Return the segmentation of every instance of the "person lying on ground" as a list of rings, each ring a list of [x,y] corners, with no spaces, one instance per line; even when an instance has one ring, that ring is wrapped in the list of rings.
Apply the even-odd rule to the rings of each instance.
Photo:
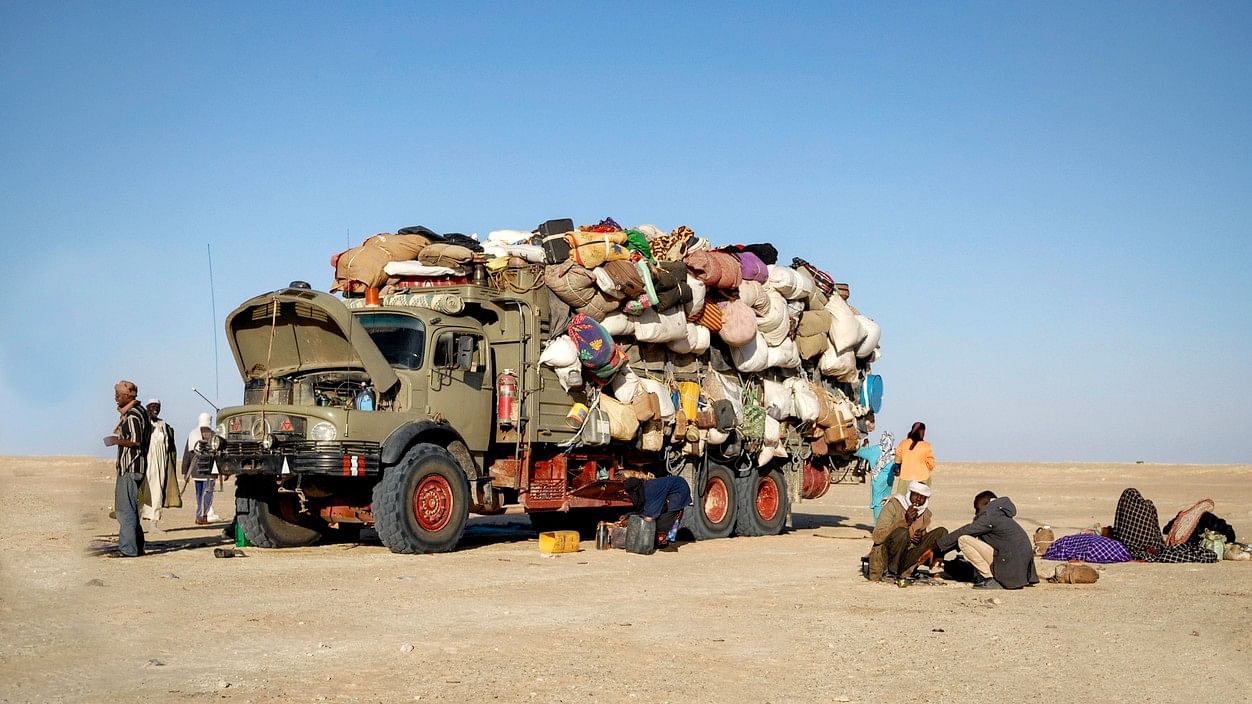
[[[665,476],[654,479],[644,480],[629,477],[624,483],[636,511],[653,519],[656,528],[658,546],[664,546],[673,542],[683,511],[691,502],[691,492],[686,480],[678,476]]]
[[[897,495],[888,500],[882,510],[872,535],[873,543],[869,557],[869,570],[868,579],[872,582],[882,581],[888,572],[895,576],[907,576],[921,561],[923,555],[934,555],[934,548],[948,532],[943,528],[930,529],[932,513],[928,507],[928,501],[932,493],[932,489],[919,481],[909,482],[907,496]]]
[[[1009,497],[997,497],[993,492],[983,491],[976,496],[974,502],[975,517],[972,522],[948,534],[938,541],[936,553],[943,554],[958,546],[965,558],[977,571],[974,587],[981,589],[1018,589],[1039,582],[1034,563],[1034,551],[1029,536],[1014,519],[1017,510]]]
[[[1127,488],[1122,492],[1117,505],[1112,531],[1112,537],[1122,543],[1136,560],[1161,563],[1212,563],[1220,559],[1213,551],[1205,549],[1197,543],[1186,542],[1167,546],[1164,535],[1161,530],[1155,505],[1133,488]]]

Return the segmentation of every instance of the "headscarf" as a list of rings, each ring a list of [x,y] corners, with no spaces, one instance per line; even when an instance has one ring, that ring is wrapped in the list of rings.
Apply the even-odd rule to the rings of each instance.
[[[880,436],[878,446],[881,452],[878,461],[871,470],[871,478],[877,478],[879,474],[894,463],[894,435],[888,431],[884,431]]]
[[[910,481],[905,494],[895,496],[894,498],[899,501],[906,511],[913,506],[909,498],[909,494],[916,493],[926,497],[926,501],[921,505],[916,507],[919,516],[928,510],[929,499],[932,493],[931,488],[923,483],[918,481]]]
[[[190,431],[186,446],[189,451],[194,451],[197,443],[203,440],[201,431],[204,427],[212,430],[212,415],[206,412],[199,414],[197,427]]]

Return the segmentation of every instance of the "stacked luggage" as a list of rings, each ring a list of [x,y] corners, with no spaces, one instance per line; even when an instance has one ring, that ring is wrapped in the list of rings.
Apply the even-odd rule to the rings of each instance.
[[[506,230],[492,232],[484,244],[463,236],[440,236],[424,228],[408,228],[395,235],[378,235],[336,257],[336,291],[358,292],[365,287],[406,287],[471,282],[478,264],[491,278],[476,282],[508,289],[545,287],[571,311],[563,333],[548,341],[539,362],[553,370],[565,390],[582,389],[592,401],[587,423],[609,424],[609,438],[655,452],[669,444],[699,455],[710,445],[734,444],[757,455],[761,465],[794,452],[797,437],[805,454],[852,454],[871,425],[881,399],[881,379],[869,373],[880,354],[879,325],[849,304],[849,288],[802,258],[783,265],[771,243],[717,246],[683,225],[667,233],[649,224],[627,229],[610,219],[576,228],[571,220],[551,220],[532,231]],[[699,360],[699,373],[682,380],[674,374],[658,375],[628,361],[641,355],[635,347],[667,350],[667,356],[691,356]],[[599,433],[591,433],[582,443],[600,442]]]

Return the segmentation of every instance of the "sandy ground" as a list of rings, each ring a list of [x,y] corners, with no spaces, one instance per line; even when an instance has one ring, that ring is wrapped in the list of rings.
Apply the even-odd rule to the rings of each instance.
[[[191,508],[167,511],[164,534],[149,534],[150,556],[135,560],[107,558],[98,547],[115,541],[116,524],[106,517],[112,494],[111,466],[107,461],[73,458],[0,458],[0,702],[202,701],[261,702],[544,701],[587,702],[928,702],[1053,701],[1219,702],[1252,701],[1252,562],[1187,565],[1130,564],[1107,567],[1095,586],[1050,585],[1014,592],[980,592],[960,584],[903,588],[865,583],[858,575],[858,558],[868,550],[867,488],[859,484],[836,485],[825,498],[796,507],[796,530],[783,536],[710,541],[647,557],[591,550],[557,557],[541,556],[523,516],[476,519],[457,553],[415,557],[392,555],[376,543],[274,551],[251,548],[243,559],[214,559],[221,530],[193,526]],[[1027,531],[1046,522],[1061,534],[1110,520],[1120,489],[1136,485],[1165,515],[1208,495],[1244,540],[1252,534],[1252,466],[1050,465],[942,465],[933,501],[937,523],[955,529],[967,519],[972,494],[986,487],[1014,498]],[[1040,574],[1051,574],[1054,564],[1040,561]],[[229,487],[217,506],[230,507]]]

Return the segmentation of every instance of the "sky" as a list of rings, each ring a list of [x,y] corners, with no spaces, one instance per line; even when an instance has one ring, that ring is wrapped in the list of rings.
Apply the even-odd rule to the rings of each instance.
[[[100,441],[115,424],[111,385],[121,377],[137,381],[142,399],[158,396],[181,435],[205,409],[193,386],[223,406],[241,401],[242,387],[221,327],[226,314],[241,301],[299,278],[328,289],[331,255],[374,234],[420,223],[442,232],[529,229],[549,218],[688,226],[718,243],[773,241],[784,257],[803,256],[851,284],[853,304],[882,325],[885,398],[878,424],[900,435],[923,419],[939,460],[1248,463],[1252,392],[1252,6],[1247,3],[395,3],[43,3],[0,0],[0,324],[0,454],[107,454]]]

